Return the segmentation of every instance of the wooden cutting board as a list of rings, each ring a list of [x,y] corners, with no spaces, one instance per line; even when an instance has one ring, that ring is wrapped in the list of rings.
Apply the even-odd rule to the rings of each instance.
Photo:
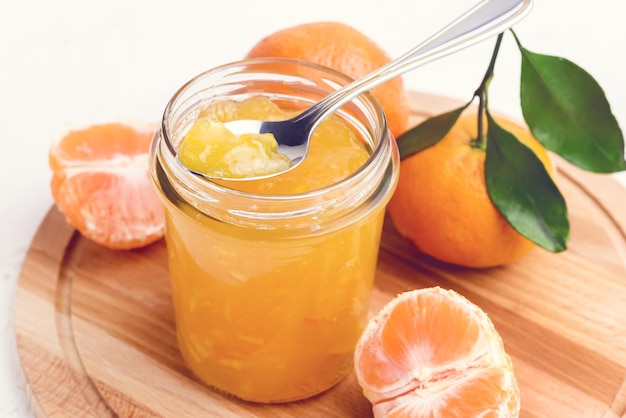
[[[328,392],[308,400],[281,405],[257,405],[233,400],[199,384],[185,368],[176,345],[164,242],[134,251],[112,251],[93,244],[68,227],[62,215],[53,207],[40,227],[25,258],[15,295],[15,326],[19,356],[36,413],[43,417],[371,417],[371,409],[352,374]],[[484,309],[493,320],[513,360],[521,391],[522,417],[626,417],[626,190],[610,176],[586,173],[561,163],[557,180],[569,206],[572,239],[568,251],[556,255],[537,248],[516,264],[498,268],[475,270],[444,266],[419,254],[395,230],[388,218],[385,224],[371,309],[373,314],[400,291],[436,285],[454,289]],[[453,100],[421,94],[412,94],[413,123],[457,106]]]

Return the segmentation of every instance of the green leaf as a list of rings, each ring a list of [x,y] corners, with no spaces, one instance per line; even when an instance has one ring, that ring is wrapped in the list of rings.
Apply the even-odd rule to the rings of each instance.
[[[624,158],[624,139],[619,125],[611,111],[610,106],[601,87],[592,76],[579,66],[564,58],[534,53],[520,46],[522,57],[522,63],[520,93],[523,116],[535,137],[547,148],[553,151],[572,163],[586,170],[604,173],[616,172],[626,169],[626,162]]]
[[[410,155],[418,152],[435,144],[445,136],[456,122],[461,113],[468,107],[469,103],[459,108],[433,117],[426,120],[420,124],[401,135],[397,140],[401,159]]]
[[[485,178],[488,192],[492,201],[502,215],[515,230],[540,246],[552,252],[565,251],[569,235],[569,225],[566,202],[542,163],[532,150],[517,139],[514,135],[497,124],[489,112],[487,112],[488,122],[487,145],[485,165]]]

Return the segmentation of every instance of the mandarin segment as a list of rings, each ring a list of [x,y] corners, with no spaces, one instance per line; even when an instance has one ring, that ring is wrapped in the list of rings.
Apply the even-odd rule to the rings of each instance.
[[[476,417],[487,418],[514,417],[518,415],[519,405],[519,397],[513,375],[499,368],[488,368],[472,372],[452,385],[448,382],[408,393],[400,397],[394,398],[375,404],[373,408],[375,417],[398,418],[440,417]],[[423,392],[429,392],[429,396],[424,396]],[[501,405],[495,410],[494,405]],[[507,390],[502,388],[512,388]]]
[[[375,417],[434,417],[438,416],[471,417],[516,417],[519,413],[519,389],[514,375],[510,358],[505,351],[501,338],[486,313],[456,292],[436,287],[406,292],[399,295],[385,306],[368,324],[359,341],[355,353],[355,369],[358,381],[365,395],[372,403]]]
[[[390,62],[390,58],[382,48],[364,34],[352,27],[343,23],[328,21],[323,21],[296,25],[271,33],[256,43],[245,58],[288,58],[305,60],[334,69],[355,79],[362,77]],[[409,111],[408,97],[401,77],[397,77],[371,90],[373,94],[379,102],[387,117],[389,129],[396,138],[405,131],[408,123]]]
[[[121,156],[132,156],[146,154],[152,138],[152,131],[140,131],[132,127],[115,123],[93,125],[84,129],[70,131],[50,148],[49,155],[49,161],[52,169],[65,168],[71,166],[82,166],[94,164],[99,161],[104,164]]]
[[[477,355],[473,351],[481,345],[479,323],[471,317],[477,313],[468,310],[465,306],[454,305],[445,303],[446,295],[414,294],[414,300],[410,303],[400,304],[390,312],[380,335],[384,349],[390,360],[404,368],[434,370],[441,364],[450,364],[461,361],[472,361]],[[438,349],[445,346],[445,350]],[[433,315],[434,310],[437,314]]]
[[[127,249],[141,247],[160,239],[164,233],[164,217],[161,203],[152,187],[148,169],[148,152],[153,132],[134,128],[121,124],[112,123],[92,126],[87,128],[70,132],[52,145],[49,152],[49,161],[53,174],[50,185],[53,199],[70,224],[86,237],[101,245],[116,249]]]

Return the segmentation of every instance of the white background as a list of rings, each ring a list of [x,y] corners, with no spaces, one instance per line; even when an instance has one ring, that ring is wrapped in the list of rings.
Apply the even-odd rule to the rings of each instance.
[[[399,56],[474,4],[474,0],[316,0],[312,1],[250,0],[111,0],[105,1],[79,0],[0,0],[0,132],[3,146],[0,155],[0,418],[30,417],[16,353],[13,326],[13,295],[20,266],[33,235],[52,203],[49,188],[50,172],[46,161],[49,144],[68,130],[100,122],[119,121],[158,122],[165,104],[176,89],[189,78],[213,66],[242,58],[260,37],[284,27],[308,21],[335,20],[350,24],[371,37],[393,57]],[[515,28],[523,45],[533,51],[566,57],[589,71],[603,87],[621,127],[626,127],[626,3],[622,0],[536,0],[533,12]],[[468,100],[479,83],[486,68],[495,38],[403,76],[408,88]],[[509,33],[504,40],[490,96],[491,108],[520,119],[518,88],[520,58],[512,38]]]

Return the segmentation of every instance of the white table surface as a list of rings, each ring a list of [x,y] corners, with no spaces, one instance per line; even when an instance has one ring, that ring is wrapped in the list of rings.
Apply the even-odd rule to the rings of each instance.
[[[169,97],[187,79],[210,67],[242,58],[257,40],[274,30],[306,21],[335,20],[351,24],[371,37],[395,58],[474,4],[474,0],[442,0],[437,2],[421,0],[317,0],[313,1],[249,0],[111,0],[104,2],[69,0],[0,0],[0,130],[5,148],[0,154],[1,185],[0,223],[0,418],[31,417],[16,351],[13,323],[13,296],[20,267],[32,237],[52,203],[49,187],[50,173],[47,162],[48,147],[53,140],[70,129],[108,121],[158,121]],[[533,51],[566,57],[589,71],[603,87],[621,127],[626,130],[626,3],[622,0],[537,0],[531,14],[515,28],[524,46]],[[469,100],[481,80],[493,47],[494,38],[404,76],[407,88]],[[490,96],[490,107],[519,119],[519,54],[509,33],[503,43]],[[625,185],[623,173],[616,177]]]

